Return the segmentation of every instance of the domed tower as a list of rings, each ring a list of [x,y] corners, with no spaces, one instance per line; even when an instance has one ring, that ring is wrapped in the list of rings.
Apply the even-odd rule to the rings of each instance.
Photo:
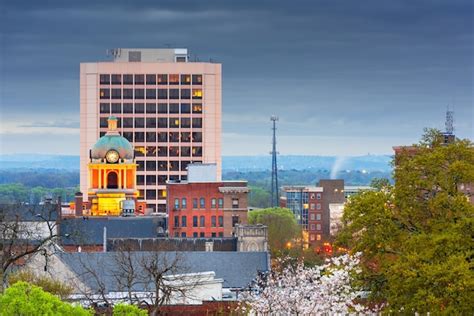
[[[90,151],[89,174],[88,193],[91,202],[90,213],[94,216],[106,216],[133,215],[138,194],[136,187],[136,165],[134,159],[134,151],[132,146],[128,140],[120,135],[117,129],[117,118],[112,116],[108,120],[108,130],[106,134],[98,140]]]

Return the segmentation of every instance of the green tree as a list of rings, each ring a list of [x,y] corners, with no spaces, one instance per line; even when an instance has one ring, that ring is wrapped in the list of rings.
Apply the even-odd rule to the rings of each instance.
[[[250,186],[249,201],[249,205],[253,207],[263,208],[267,208],[270,207],[270,192],[267,190],[261,187],[254,186]]]
[[[80,316],[93,315],[93,311],[86,310],[79,306],[75,306],[62,301],[56,296],[45,291],[40,287],[21,281],[9,287],[0,297],[0,310],[2,316],[35,315],[75,315]]]
[[[378,190],[381,190],[385,188],[389,188],[391,186],[390,181],[389,179],[385,178],[373,178],[370,183],[370,186]]]
[[[134,305],[126,304],[118,304],[114,306],[113,313],[114,316],[144,316],[148,315],[148,312]]]
[[[256,210],[249,212],[249,224],[263,224],[268,226],[268,241],[270,250],[274,256],[279,256],[286,252],[287,246],[288,243],[292,243],[295,239],[300,238],[301,232],[300,228],[296,221],[294,214],[289,209],[283,208],[268,208],[266,209]]]
[[[72,294],[73,290],[72,286],[59,281],[47,276],[42,276],[34,274],[31,270],[22,270],[17,272],[13,273],[8,276],[8,284],[14,284],[20,281],[23,281],[33,285],[39,286],[45,291],[61,298],[62,299],[66,299]]]
[[[470,314],[474,308],[474,279],[472,259],[474,255],[474,207],[460,188],[463,184],[474,183],[474,146],[469,140],[457,140],[450,144],[440,142],[439,132],[429,130],[418,145],[408,148],[396,156],[394,176],[395,185],[384,190],[365,192],[352,198],[346,205],[343,220],[344,226],[338,237],[338,243],[363,253],[364,271],[361,281],[370,292],[372,302],[380,302],[387,303],[387,309],[397,312],[403,310],[408,313],[461,314]]]

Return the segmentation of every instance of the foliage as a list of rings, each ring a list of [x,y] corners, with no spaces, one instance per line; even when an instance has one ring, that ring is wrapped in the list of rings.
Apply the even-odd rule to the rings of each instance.
[[[79,170],[50,169],[38,168],[32,169],[0,169],[0,184],[13,184],[15,183],[20,184],[26,187],[36,187],[40,186],[46,188],[68,188],[76,187],[79,182]]]
[[[282,271],[276,270],[265,278],[260,278],[253,289],[243,293],[244,308],[249,309],[257,314],[307,315],[324,314],[348,314],[352,312],[359,312],[369,311],[357,302],[361,293],[352,284],[353,275],[358,273],[359,253],[354,256],[345,255],[333,258],[323,265],[309,268],[300,263],[295,266],[285,265]]]
[[[249,212],[249,216],[248,220],[250,224],[263,224],[268,226],[268,242],[270,250],[274,256],[281,256],[287,247],[287,244],[300,236],[300,228],[296,221],[295,217],[289,209],[283,208],[267,208],[269,209],[256,210]]]
[[[41,287],[45,291],[52,294],[64,299],[68,298],[73,292],[73,287],[60,281],[59,281],[47,276],[42,276],[34,274],[31,270],[21,270],[8,276],[8,284],[14,284],[20,281],[23,281],[27,283]]]
[[[45,196],[50,196],[54,198],[61,197],[62,201],[72,201],[74,198],[74,194],[80,189],[77,187],[62,188],[58,187],[48,188],[41,186],[29,187],[22,184],[14,183],[10,184],[0,184],[0,203],[15,203],[26,202],[32,204],[37,204],[43,200]]]
[[[387,188],[391,186],[390,180],[386,178],[373,178],[370,183],[370,187],[380,190]]]
[[[361,279],[366,289],[370,291],[372,302],[387,302],[387,309],[397,312],[403,310],[410,312],[445,314],[468,314],[474,310],[474,279],[472,258],[474,254],[473,232],[474,228],[474,208],[460,188],[465,184],[474,182],[474,155],[473,144],[466,140],[457,140],[452,144],[442,145],[439,141],[439,134],[431,130],[429,134],[424,136],[421,143],[410,148],[396,156],[395,185],[376,192],[366,192],[352,197],[346,205],[343,219],[344,227],[338,237],[338,243],[363,253],[363,271]]]
[[[141,309],[135,305],[125,304],[118,304],[114,306],[113,312],[113,316],[144,316],[148,315],[148,311]]]
[[[92,311],[86,310],[79,306],[74,306],[65,302],[63,302],[56,296],[45,291],[39,287],[22,281],[20,281],[9,287],[4,294],[0,295],[0,306],[1,314],[6,316],[27,315],[93,315]]]
[[[256,186],[250,186],[249,201],[249,205],[255,207],[263,208],[267,208],[271,207],[270,203],[271,195],[269,191],[263,188]]]

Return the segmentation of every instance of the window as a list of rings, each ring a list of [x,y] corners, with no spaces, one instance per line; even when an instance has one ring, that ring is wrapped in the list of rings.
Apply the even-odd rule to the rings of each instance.
[[[170,74],[169,77],[169,84],[179,84],[179,75],[177,74]]]
[[[174,216],[174,227],[179,227],[179,216]]]
[[[183,227],[187,227],[187,221],[186,216],[182,216],[181,219],[181,226]]]
[[[190,104],[188,103],[181,103],[181,113],[190,113]]]
[[[183,75],[181,75],[181,84],[184,85],[189,85],[191,82],[191,75],[187,74]]]
[[[133,99],[133,89],[123,89],[123,99]]]
[[[212,238],[215,238],[216,237],[216,233],[214,232],[212,232],[211,235]]]
[[[144,142],[144,132],[135,132],[134,138],[134,142]],[[138,146],[138,148],[143,148],[142,146]],[[136,152],[137,150],[137,146],[135,146]],[[143,150],[143,154],[145,152],[144,148]]]
[[[126,114],[132,114],[133,112],[133,104],[131,103],[124,103],[123,106],[123,113]]]
[[[144,104],[142,103],[135,103],[135,113],[138,114],[144,113]]]
[[[203,93],[202,94],[202,89],[192,89],[192,98],[195,99],[202,99]]]
[[[144,99],[144,89],[135,89],[135,99]]]
[[[202,75],[192,75],[192,84],[195,85],[201,85],[202,83]]]
[[[187,201],[186,198],[182,198],[181,202],[182,206],[182,209],[186,209],[187,205]]]
[[[202,147],[192,147],[192,153],[193,157],[201,157],[202,155]]]
[[[186,232],[182,232],[181,235],[182,238],[186,238]]]
[[[112,108],[111,106],[112,112],[112,113],[117,114],[121,114],[121,104],[119,103],[112,103]]]
[[[170,103],[169,106],[169,113],[172,114],[178,114],[179,112],[179,104],[177,103]]]
[[[321,214],[316,214],[316,220],[320,221],[321,219]]]
[[[166,118],[158,118],[158,128],[167,128],[168,126],[168,119]]]
[[[168,165],[167,161],[158,161],[158,171],[167,171],[168,169]]]
[[[133,75],[129,74],[124,74],[123,77],[123,84],[128,85],[132,85],[133,83]]]
[[[313,203],[310,204],[310,209],[313,210],[315,209],[315,204]]]
[[[185,171],[187,170],[187,166],[188,166],[190,162],[188,161],[181,161],[181,171]],[[182,175],[182,180],[184,180],[186,179],[183,179],[184,175],[183,177]]]
[[[193,227],[198,227],[198,217],[197,216],[193,216]]]
[[[144,83],[144,75],[135,75],[135,85],[143,85]]]
[[[216,200],[217,199],[213,198],[211,200],[211,208],[216,208],[217,202],[216,204]]]
[[[135,118],[135,128],[143,128],[144,126],[144,118]]]
[[[182,132],[181,135],[181,142],[190,142],[190,133],[188,132]]]
[[[144,161],[137,161],[137,166],[138,164],[137,168],[137,171],[144,171]],[[139,196],[144,196],[142,195],[141,195]]]
[[[146,99],[156,99],[156,90],[154,89],[146,89]]]
[[[121,89],[117,89],[116,88],[112,89],[112,99],[121,99]]]
[[[197,232],[193,232],[193,237],[196,238],[198,237],[198,233]]]
[[[200,216],[200,227],[205,227],[205,216]]]
[[[232,198],[232,208],[239,208],[239,199],[237,198]]]
[[[223,232],[218,232],[218,236],[220,237],[224,237],[224,236]]]
[[[223,216],[219,216],[218,219],[219,223],[219,227],[224,227],[224,221]]]
[[[197,198],[193,198],[193,208],[198,208],[198,199]]]
[[[137,175],[137,184],[140,185],[144,185],[145,179],[146,178],[142,175]]]
[[[192,141],[195,142],[202,142],[202,132],[193,132],[192,135]]]
[[[219,198],[218,201],[218,206],[219,208],[223,208],[224,204],[223,198]]]
[[[169,118],[169,127],[172,128],[179,128],[180,124],[180,122],[179,118]]]
[[[110,75],[108,74],[100,74],[100,84],[110,84]]]
[[[158,99],[167,99],[168,97],[168,93],[167,89],[158,89]]]
[[[100,99],[110,99],[110,89],[100,89]]]
[[[172,146],[170,147],[169,148],[169,156],[172,157],[178,157],[179,155],[179,147]]]
[[[148,158],[149,157],[155,157],[157,153],[157,148],[154,146],[147,146],[146,149]]]
[[[200,200],[200,208],[205,208],[205,198],[201,197]]]
[[[239,221],[239,216],[237,215],[233,215],[232,218],[232,227],[235,227],[235,225],[239,224],[240,220]]]
[[[158,104],[158,113],[161,114],[166,114],[168,113],[168,109],[167,104]]]
[[[158,82],[158,84],[161,85],[166,85],[168,82],[168,76],[165,74],[160,74],[157,76]]]
[[[158,132],[158,142],[167,142],[168,140],[168,133],[164,132]]]
[[[314,221],[315,219],[315,214],[310,214],[310,220]]]
[[[156,161],[147,161],[145,162],[146,170],[149,171],[156,171]]]
[[[146,84],[149,85],[149,84],[154,85],[156,84],[156,75],[152,74],[147,74],[146,77]]]
[[[146,199],[151,200],[157,199],[156,198],[156,190],[146,190]]]
[[[320,231],[321,229],[321,224],[316,224],[316,230]]]
[[[319,242],[321,240],[321,236],[322,235],[318,234],[317,233],[316,238]]]
[[[122,122],[122,126],[125,128],[133,128],[133,118],[129,118],[125,117],[126,118],[123,118]]]
[[[161,185],[166,184],[167,178],[167,176],[165,175],[158,175],[158,184]]]
[[[315,224],[311,224],[310,226],[310,230],[313,230],[313,232],[316,228]]]
[[[110,104],[108,103],[100,103],[100,108],[99,106],[100,112],[100,113],[104,113],[109,114],[110,112]]]
[[[318,200],[321,199],[321,194],[319,193],[317,193],[317,198]]]
[[[179,99],[179,89],[169,89],[169,99]]]
[[[154,132],[146,132],[146,142],[156,142],[156,133]]]
[[[181,127],[184,128],[190,128],[191,122],[190,118],[182,118],[181,121]]]
[[[116,85],[114,84],[120,85],[121,83],[121,75],[119,74],[113,74],[112,77],[112,84],[113,84]]]
[[[191,95],[190,94],[190,89],[181,89],[181,99],[190,99]]]
[[[216,227],[216,216],[212,216],[211,219],[211,227]]]
[[[156,128],[157,124],[156,123],[156,118],[152,118],[148,117],[146,119],[146,127],[149,128]]]
[[[200,232],[200,237],[204,238],[205,237],[205,233],[204,232]]]
[[[195,128],[202,128],[202,118],[192,118],[192,127]]]
[[[191,153],[190,147],[181,147],[181,156],[184,157],[188,157],[192,154]]]
[[[158,156],[161,157],[167,157],[168,155],[168,148],[163,146],[159,146],[161,147],[158,147]]]
[[[317,206],[317,210],[321,210],[321,204],[319,203],[315,206]]]
[[[156,176],[154,175],[147,175],[146,178],[146,184],[149,185],[155,185],[156,183]]]
[[[192,110],[192,111],[194,114],[198,114],[202,113],[202,104],[197,104],[193,103]]]
[[[315,238],[314,234],[310,234],[310,240],[313,241],[315,240]]]

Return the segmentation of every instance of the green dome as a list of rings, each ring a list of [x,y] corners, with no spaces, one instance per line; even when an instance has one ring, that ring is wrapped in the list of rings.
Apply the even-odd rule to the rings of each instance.
[[[115,150],[118,152],[121,159],[134,159],[134,152],[133,148],[131,144],[127,139],[123,137],[118,134],[110,134],[108,133],[100,138],[93,147],[91,151],[91,159],[103,159],[106,155],[109,150]]]

